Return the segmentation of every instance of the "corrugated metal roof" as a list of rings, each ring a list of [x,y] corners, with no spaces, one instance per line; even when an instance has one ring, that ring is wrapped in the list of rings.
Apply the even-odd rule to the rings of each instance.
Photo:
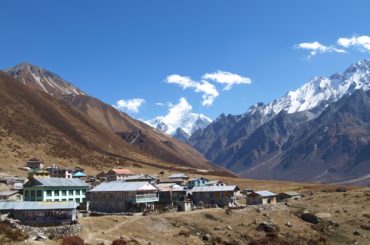
[[[191,189],[191,191],[192,193],[197,192],[208,192],[225,191],[233,191],[238,188],[237,186],[233,185],[226,185],[224,186],[205,186],[195,187]]]
[[[89,191],[92,192],[111,192],[128,191],[149,190],[157,190],[157,188],[151,184],[147,182],[132,182],[116,181],[113,181],[109,182],[104,182]]]
[[[185,188],[184,187],[177,184],[171,183],[162,183],[160,184],[156,184],[155,186],[161,191],[185,191]]]
[[[139,174],[137,175],[135,175],[124,177],[123,180],[135,180],[140,179],[147,180],[145,179],[153,180],[156,178],[154,177],[149,175]]]
[[[266,190],[262,190],[264,191],[256,191],[255,193],[261,196],[267,196],[265,197],[270,196],[275,196],[276,194]]]
[[[73,209],[77,208],[77,205],[75,201],[57,202],[44,202],[24,201],[20,201],[22,202],[17,202],[14,208],[14,210],[47,210],[54,209],[52,210],[65,209]]]
[[[189,176],[187,174],[183,173],[178,173],[176,174],[171,175],[167,178],[173,179],[171,178],[188,178]]]
[[[77,208],[77,205],[75,201],[61,202],[44,202],[24,201],[0,201],[0,210],[47,210],[52,209],[56,210],[61,209],[73,209]]]
[[[42,186],[51,187],[88,187],[88,184],[83,181],[79,179],[73,178],[74,179],[64,178],[35,178],[34,180],[35,181],[39,182]],[[28,182],[23,186],[28,186],[28,184],[33,184],[29,182]],[[33,181],[33,180],[29,180],[32,181]]]
[[[135,173],[128,169],[112,169],[111,172],[112,170],[115,174],[122,175],[131,175]]]
[[[75,173],[74,172],[73,176],[78,177],[86,177],[86,174],[80,171],[79,171]]]
[[[19,201],[0,201],[0,210],[13,210],[17,203],[21,202]]]

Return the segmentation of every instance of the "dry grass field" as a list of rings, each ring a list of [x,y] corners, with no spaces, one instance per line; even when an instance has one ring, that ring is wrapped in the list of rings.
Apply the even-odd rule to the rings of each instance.
[[[284,190],[298,190],[304,194],[303,199],[290,201],[276,205],[258,206],[250,206],[243,209],[233,210],[229,214],[222,208],[200,209],[188,212],[154,213],[149,215],[88,217],[79,218],[79,222],[85,227],[79,235],[87,244],[111,244],[113,240],[122,239],[128,244],[207,244],[366,244],[370,244],[370,188],[341,187],[330,185],[304,184],[285,182],[273,182],[228,178],[224,180],[231,184],[237,184],[242,187],[250,187],[256,189],[267,189],[277,192]],[[300,216],[303,212],[308,212],[320,217],[320,222],[316,225],[302,220]],[[278,231],[271,233],[258,230],[258,225],[264,222],[274,223],[277,227]],[[44,244],[62,244],[61,240],[46,240]],[[28,240],[25,244],[40,244],[40,242]],[[238,203],[244,203],[241,199]]]

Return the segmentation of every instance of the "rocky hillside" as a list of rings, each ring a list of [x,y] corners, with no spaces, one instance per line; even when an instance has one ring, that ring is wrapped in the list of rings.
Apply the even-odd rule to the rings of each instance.
[[[315,78],[295,91],[288,92],[285,96],[268,104],[259,103],[253,106],[244,114],[235,116],[231,115],[222,115],[203,130],[199,130],[190,137],[188,142],[205,155],[207,159],[232,170],[246,177],[258,178],[332,182],[353,181],[370,173],[363,160],[368,164],[370,160],[363,157],[363,153],[361,149],[367,145],[367,138],[370,132],[366,121],[361,117],[365,116],[370,106],[366,101],[367,92],[362,95],[363,100],[354,100],[364,91],[368,91],[370,87],[370,61],[365,60],[357,63],[348,68],[344,73],[337,73],[328,78],[322,77]],[[339,110],[336,114],[330,111],[340,105],[352,106],[364,109],[357,114],[353,114],[354,108],[345,111]],[[337,127],[331,131],[316,131],[320,126],[327,127],[329,121]],[[307,141],[302,141],[304,131],[308,135],[312,135],[310,149],[307,145]],[[339,131],[338,128],[352,128],[353,126],[359,129],[355,137],[352,131]],[[335,117],[351,118],[351,120],[339,120]],[[319,123],[326,114],[326,121]],[[352,147],[353,151],[349,154],[348,149]],[[343,143],[342,147],[338,147],[339,142]],[[311,149],[316,149],[314,155]]]
[[[11,76],[18,80],[10,79],[3,74],[3,80],[7,80],[8,87],[11,81],[16,86],[21,88],[18,83],[22,83],[28,87],[29,97],[35,96],[35,94],[40,97],[49,99],[53,98],[54,103],[60,103],[65,106],[69,105],[68,109],[80,112],[79,116],[83,115],[85,121],[98,125],[108,135],[114,139],[113,141],[108,140],[104,140],[104,147],[114,147],[121,151],[138,152],[139,155],[145,155],[145,159],[151,159],[152,162],[162,163],[163,162],[185,167],[192,167],[206,169],[214,169],[215,167],[200,154],[188,145],[156,131],[149,126],[139,121],[134,120],[126,114],[121,112],[99,100],[88,95],[53,73],[29,64],[21,64],[5,71]],[[27,131],[26,122],[17,122],[24,125],[23,131]],[[8,96],[12,97],[11,92]],[[70,120],[67,117],[65,121]],[[34,93],[37,91],[42,93]],[[31,102],[30,106],[34,106]]]

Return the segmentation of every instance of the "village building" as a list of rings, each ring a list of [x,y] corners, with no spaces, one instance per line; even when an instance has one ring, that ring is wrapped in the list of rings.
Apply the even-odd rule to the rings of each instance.
[[[10,191],[1,191],[0,194],[0,200],[11,200],[15,201],[18,200],[18,201],[22,200],[22,194],[18,193],[20,192],[16,190],[12,190]]]
[[[75,201],[65,202],[42,202],[20,201],[0,201],[0,213],[8,213],[12,217],[18,220],[23,224],[30,225],[43,226],[70,224],[76,221],[76,209],[77,205]]]
[[[204,184],[206,186],[224,186],[227,184],[219,180],[211,180],[213,181],[209,181]]]
[[[128,182],[138,182],[142,181],[152,183],[150,184],[155,184],[157,182],[157,178],[154,177],[150,175],[140,174],[136,175],[133,175],[125,177],[121,180]]]
[[[186,196],[186,191],[184,187],[174,183],[162,183],[160,184],[156,184],[156,186],[159,190],[159,203],[162,205],[171,205],[169,206],[177,205],[177,203],[185,200]]]
[[[107,181],[107,177],[105,172],[103,171],[99,173],[95,176],[96,179],[102,182],[105,181]]]
[[[190,179],[188,182],[188,188],[191,189],[194,187],[198,187],[205,186],[205,185],[208,181],[209,180],[203,177],[199,177],[199,178]]]
[[[50,173],[48,171],[44,170],[34,170],[30,172],[29,171],[28,178],[48,178],[50,177]]]
[[[72,174],[72,178],[85,179],[87,178],[87,176],[84,172],[80,171],[77,171]]]
[[[278,202],[280,202],[286,200],[297,200],[301,198],[301,194],[297,192],[291,191],[287,191],[285,192],[279,193],[276,198]]]
[[[104,182],[87,192],[87,198],[90,203],[90,210],[94,212],[109,213],[141,212],[147,210],[154,210],[154,203],[159,201],[158,190],[155,186],[147,182],[134,182],[114,181],[109,182]]]
[[[50,201],[54,202],[69,201],[75,201],[78,203],[82,203],[86,201],[86,193],[89,187],[88,184],[78,179],[52,178],[33,178],[27,182],[24,186],[23,193],[23,199],[26,201]]]
[[[23,183],[21,184],[25,183],[26,179],[27,178],[15,176],[3,176],[1,177],[0,178],[0,183],[3,183],[9,186],[12,185],[14,185],[16,183]]]
[[[225,186],[197,186],[192,188],[189,193],[193,202],[197,205],[206,206],[218,206],[222,207],[235,206],[236,204],[236,196],[239,189],[237,186],[231,185],[227,185]]]
[[[126,177],[134,175],[134,174],[135,173],[128,169],[112,169],[106,173],[107,182],[108,181],[113,181],[122,180]]]
[[[29,160],[26,163],[26,167],[27,167],[33,170],[40,170],[44,168],[44,166],[43,162],[37,159],[37,158],[33,158]]]
[[[55,178],[72,178],[72,170],[63,168],[59,168],[55,166],[51,167],[48,167],[46,170],[50,173],[50,177]]]
[[[254,191],[254,190],[250,188],[246,188],[242,190],[242,194],[247,195],[248,195]]]
[[[168,179],[181,179],[185,181],[189,180],[189,178],[190,178],[188,174],[182,173],[175,173],[177,174],[173,174],[168,177]]]
[[[161,183],[166,184],[164,183],[171,184],[176,184],[182,186],[187,186],[187,181],[183,180],[185,179],[179,178],[171,178],[173,179],[165,178],[167,179],[162,179],[158,180],[158,183]]]
[[[11,186],[11,190],[18,191],[19,193],[23,193],[23,183],[15,183]]]
[[[265,191],[258,191],[249,193],[246,197],[246,204],[249,205],[258,205],[263,204],[261,205],[268,204],[276,204],[276,194],[269,191],[263,190]]]

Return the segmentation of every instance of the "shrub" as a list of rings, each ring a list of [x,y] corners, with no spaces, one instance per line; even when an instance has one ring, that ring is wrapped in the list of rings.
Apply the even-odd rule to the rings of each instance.
[[[127,245],[127,242],[125,240],[119,239],[114,241],[113,240],[112,245]]]
[[[189,237],[190,235],[190,231],[181,230],[178,234],[180,236]]]
[[[68,236],[70,237],[65,237],[62,242],[62,245],[83,245],[85,244],[83,239],[78,236]]]

